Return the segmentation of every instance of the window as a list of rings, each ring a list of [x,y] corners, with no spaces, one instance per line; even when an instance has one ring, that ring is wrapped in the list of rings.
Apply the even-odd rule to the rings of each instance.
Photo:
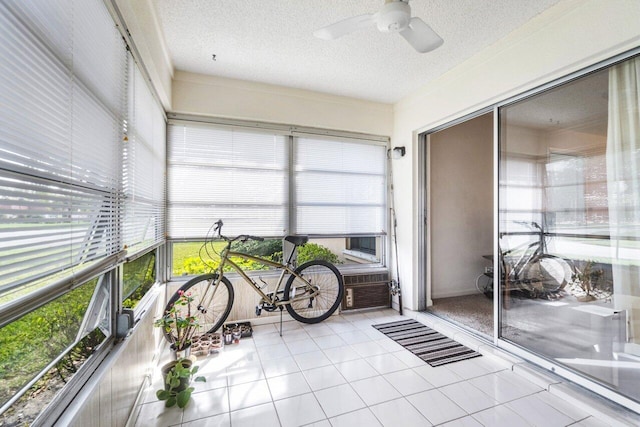
[[[41,408],[48,404],[56,393],[71,379],[80,366],[89,359],[99,346],[110,334],[110,288],[107,276],[101,276],[86,283],[10,323],[0,329],[0,407],[10,404],[24,392],[30,390],[31,394],[25,394],[17,406],[0,415],[0,421],[14,426],[13,422],[30,424],[39,412],[33,408]],[[24,410],[26,402],[29,402],[29,410]]]
[[[166,155],[166,124],[163,111],[155,100],[136,63],[130,57],[129,66],[129,97],[130,101],[126,136],[123,142],[123,191],[125,195],[124,208],[123,237],[128,256],[133,256],[140,252],[163,242],[165,237],[165,217],[164,213],[166,181],[165,177]]]
[[[296,137],[294,143],[295,156],[294,163],[295,173],[293,177],[295,185],[295,232],[302,234],[339,235],[370,233],[382,234],[386,228],[386,146],[345,139],[340,140],[324,138]]]
[[[355,237],[349,239],[349,249],[353,251],[363,252],[364,253],[374,255],[376,254],[376,237]]]
[[[547,215],[546,227],[554,226],[558,224],[584,225],[585,202],[584,197],[584,159],[580,156],[552,152],[549,156],[549,162],[545,165],[546,173],[546,182],[545,189],[549,203],[547,211],[553,215]],[[554,217],[549,220],[549,216]]]
[[[120,216],[120,144],[126,111],[125,79],[127,58],[123,42],[102,2],[73,2],[73,15],[70,1],[38,2],[7,1],[0,4],[0,56],[13,59],[0,63],[0,209],[0,219],[3,225],[0,231],[0,305],[29,294],[45,285],[117,253],[122,245],[113,219]]]
[[[211,236],[213,223],[220,218],[224,221],[224,235],[252,234],[275,239],[276,251],[269,252],[271,257],[282,251],[281,238],[288,234],[306,234],[312,237],[308,250],[315,248],[316,254],[331,252],[338,263],[360,262],[380,263],[381,241],[386,229],[386,142],[343,137],[313,136],[271,126],[263,129],[198,123],[181,120],[168,125],[168,176],[169,238],[176,240],[172,244],[172,270],[174,275],[189,275],[207,271],[215,264],[215,254],[199,254],[203,239]],[[368,234],[375,242],[369,253],[378,251],[377,257],[356,259],[346,255],[347,248],[344,236]],[[214,264],[206,265],[201,258],[214,260]]]
[[[254,234],[264,236],[281,236],[286,232],[288,221],[288,138],[276,133],[250,131],[242,129],[189,123],[185,124],[171,124],[168,129],[168,175],[169,179],[168,196],[169,238],[205,238],[212,224],[220,218],[225,222],[224,232],[229,235],[242,234]]]
[[[11,0],[0,2],[0,57],[12,59],[0,61],[0,274],[0,424],[31,423],[38,410],[55,399],[72,399],[71,395],[57,392],[78,368],[90,374],[112,341],[112,323],[117,271],[125,247],[139,255],[164,241],[164,115],[136,68],[104,2],[97,0],[38,0],[27,2]],[[155,251],[127,264],[123,299],[131,299],[155,278]],[[15,409],[27,405],[36,408],[19,421]],[[38,389],[34,397],[28,392],[32,386]]]
[[[134,309],[138,303],[146,293],[156,282],[156,252],[155,250],[128,262],[123,265],[123,281],[122,304],[124,308]]]
[[[638,245],[640,238],[640,151],[637,144],[640,131],[640,58],[635,57],[509,104],[500,109],[500,249],[505,255],[507,280],[501,280],[500,338],[526,348],[553,363],[582,374],[599,384],[636,402],[640,400],[639,380],[640,312],[640,267]],[[528,259],[537,249],[544,255],[540,258]],[[526,253],[523,264],[517,263],[519,253]]]

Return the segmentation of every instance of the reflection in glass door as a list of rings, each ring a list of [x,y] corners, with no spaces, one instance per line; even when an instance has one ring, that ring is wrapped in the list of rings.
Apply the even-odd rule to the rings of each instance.
[[[500,334],[502,338],[588,377],[636,402],[640,401],[640,252],[640,57],[632,59],[504,107],[500,109],[499,232],[502,272],[502,300]]]

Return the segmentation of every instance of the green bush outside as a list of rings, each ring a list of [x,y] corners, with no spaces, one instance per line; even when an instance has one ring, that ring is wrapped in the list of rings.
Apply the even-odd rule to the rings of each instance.
[[[7,401],[29,381],[74,342],[98,280],[94,279],[44,306],[1,328],[0,333],[0,405]],[[86,359],[101,340],[99,336],[94,341],[83,343],[85,348],[74,348],[63,357],[55,368],[56,374],[64,381],[74,372],[79,360]]]
[[[267,239],[262,241],[250,240],[246,242],[237,242],[232,245],[232,250],[261,257],[271,257],[275,254],[282,251],[282,240],[278,239]]]
[[[156,278],[155,260],[156,260],[155,251],[151,252],[132,261],[125,263],[123,267],[123,297],[124,295],[123,307],[133,309],[155,282]]]
[[[314,260],[323,260],[335,264],[339,264],[338,256],[325,247],[314,243],[308,243],[303,246],[298,248],[298,265]]]
[[[201,250],[202,246],[202,242],[178,243],[173,245],[173,275],[197,275],[212,272],[218,268],[220,260],[217,255],[224,247],[225,242],[216,242],[209,248],[208,253]],[[233,245],[233,250],[258,256],[276,262],[282,262],[282,244],[280,239],[269,239],[262,241],[248,241],[243,243],[239,242]],[[313,260],[324,260],[335,264],[339,263],[337,255],[324,246],[313,243],[308,243],[298,248],[298,265]],[[254,261],[233,257],[232,261],[239,265],[245,271],[259,270],[268,270],[268,266]],[[224,271],[234,271],[231,267],[227,266]]]

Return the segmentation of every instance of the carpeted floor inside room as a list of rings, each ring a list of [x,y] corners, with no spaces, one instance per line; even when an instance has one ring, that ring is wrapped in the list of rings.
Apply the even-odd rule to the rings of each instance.
[[[433,299],[433,306],[428,307],[427,311],[446,319],[476,331],[484,335],[493,336],[493,301],[484,295],[485,294],[479,294],[438,299]]]

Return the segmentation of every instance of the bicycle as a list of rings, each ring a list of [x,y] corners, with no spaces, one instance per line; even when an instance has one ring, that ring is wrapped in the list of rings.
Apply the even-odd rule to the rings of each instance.
[[[539,238],[530,244],[525,243],[503,252],[501,256],[502,267],[506,277],[505,289],[514,285],[525,291],[530,298],[547,297],[556,294],[564,288],[571,279],[573,268],[566,259],[547,253],[546,234],[541,226],[535,222],[515,221],[518,223],[530,227]],[[524,248],[519,258],[512,263],[508,262],[510,254],[515,253]],[[501,233],[501,237],[507,235],[531,235],[531,232]]]
[[[540,225],[535,222],[514,221],[516,223],[524,225],[536,230],[537,240],[531,243],[524,243],[501,253],[500,259],[502,272],[508,272],[505,277],[501,275],[501,280],[507,291],[512,292],[524,291],[526,296],[533,298],[555,294],[564,288],[570,281],[575,268],[565,259],[547,253],[545,238],[546,234]],[[493,267],[485,267],[485,271],[476,278],[476,289],[489,298],[493,298]],[[499,237],[522,235],[531,235],[531,232],[504,232]],[[509,262],[509,255],[523,249],[519,258],[512,263]],[[493,255],[483,255],[486,260],[493,262]]]
[[[232,238],[222,235],[223,220],[218,220],[214,225],[213,231],[225,242],[225,246],[220,252],[220,262],[215,272],[200,275],[186,282],[172,297],[168,302],[165,311],[170,309],[179,297],[180,292],[189,293],[197,303],[197,312],[199,327],[209,333],[215,332],[222,326],[230,313],[234,302],[234,288],[225,275],[225,267],[230,266],[262,298],[256,308],[256,315],[260,315],[263,310],[270,312],[286,308],[291,317],[300,322],[311,324],[318,323],[326,319],[336,311],[342,300],[344,289],[342,276],[334,265],[324,260],[313,260],[296,267],[295,256],[296,248],[308,242],[308,236],[287,236],[283,239],[295,246],[285,264],[256,256],[232,250],[232,244],[238,241],[243,243],[250,240],[263,241],[263,237],[240,235]],[[254,261],[282,271],[273,291],[263,292],[268,283],[261,280],[265,286],[260,286],[255,280],[247,275],[244,271],[231,257]],[[165,337],[171,342],[170,335],[173,331],[164,331]],[[285,286],[281,289],[285,277],[288,277]],[[208,238],[203,247],[212,243]]]

